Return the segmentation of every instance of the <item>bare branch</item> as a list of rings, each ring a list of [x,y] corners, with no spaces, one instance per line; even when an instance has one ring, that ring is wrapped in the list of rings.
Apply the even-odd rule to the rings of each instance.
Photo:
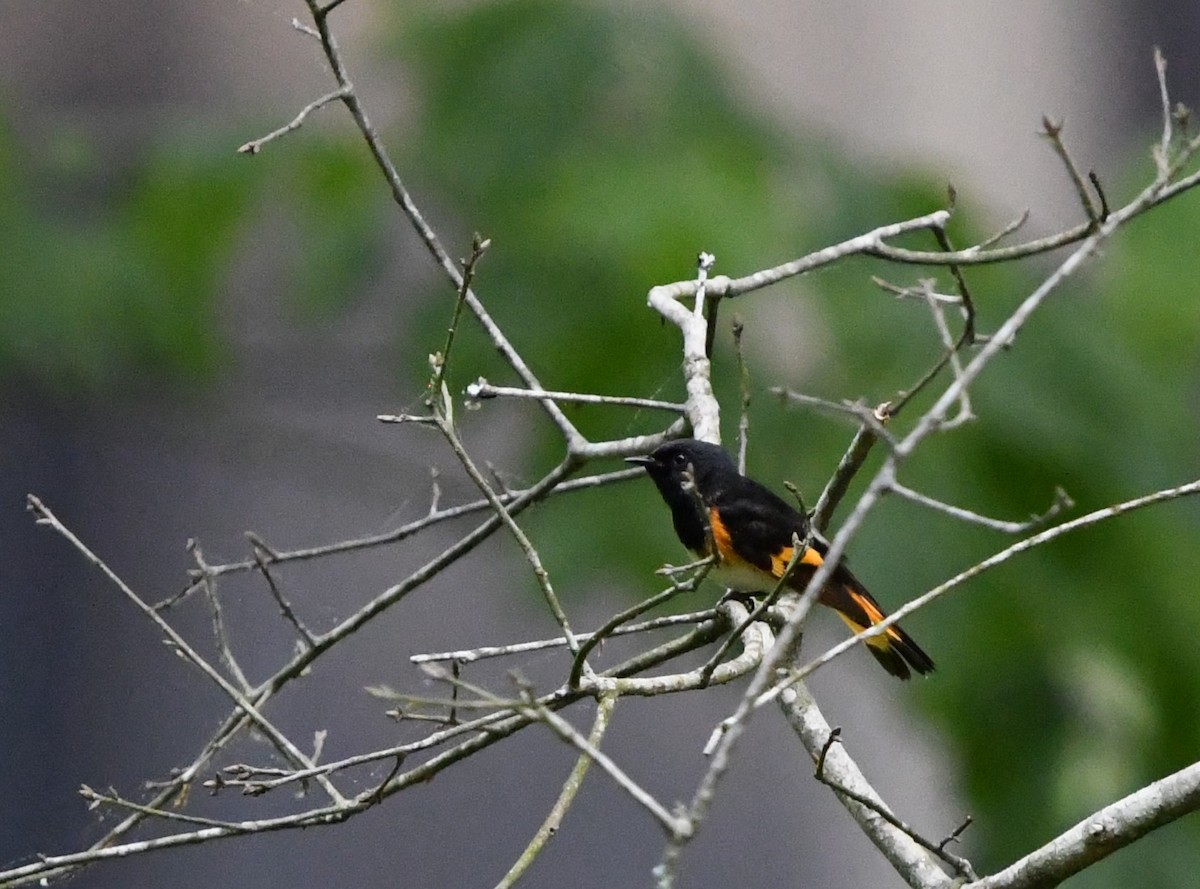
[[[536,391],[514,387],[494,386],[481,376],[477,381],[468,385],[465,392],[468,399],[483,400],[499,397],[521,398],[541,400],[547,398],[559,402],[627,406],[681,413],[685,410],[683,404],[652,399],[621,396],[607,396],[588,393],[577,393],[540,390]]]
[[[481,499],[461,505],[433,511],[422,518],[381,534],[347,540],[320,546],[281,552],[270,552],[265,545],[255,540],[255,548],[269,552],[268,565],[319,558],[340,553],[346,553],[400,542],[427,528],[445,521],[492,509],[489,499]],[[551,490],[541,492],[541,497],[589,489],[644,477],[644,471],[638,467],[559,481]],[[210,566],[210,572],[215,576],[258,569],[257,559]],[[497,495],[502,503],[509,506],[528,497],[535,489],[528,488]]]
[[[874,425],[863,424],[857,430],[839,464],[820,495],[811,515],[811,521],[814,528],[819,534],[825,532],[833,515],[849,488],[850,483],[864,464],[866,459],[878,438]],[[876,408],[876,414],[881,424],[886,421],[888,405],[884,403]]]
[[[1058,885],[1073,875],[1160,827],[1200,808],[1200,761],[1134,792],[1084,819],[1049,843],[995,874],[967,884],[962,889],[1047,889]]]
[[[579,655],[580,645],[573,632],[546,570],[535,547],[479,470],[461,442],[454,427],[452,415],[439,419],[439,428],[470,478],[489,501],[496,515],[516,540],[531,567],[548,607],[562,630],[572,654]],[[447,406],[451,402],[443,387],[442,403]],[[581,664],[583,671],[590,674],[590,668],[585,661]],[[568,457],[568,468],[574,462]]]
[[[850,256],[864,254],[875,255],[887,239],[896,237],[905,233],[944,226],[950,215],[948,210],[940,210],[927,215],[878,227],[871,231],[772,268],[755,272],[742,278],[732,279],[722,275],[706,280],[706,294],[724,297],[736,297],[760,289]],[[649,304],[665,315],[663,308],[667,302],[694,297],[699,283],[694,279],[654,287],[650,292]]]
[[[1006,521],[992,518],[930,498],[893,480],[891,490],[895,493],[913,502],[952,516],[966,522],[980,525],[1003,533],[1014,534],[1026,533],[1031,530],[1046,523],[1075,504],[1062,488],[1056,488],[1053,502],[1046,511],[1023,522]]]
[[[315,637],[295,612],[291,604],[283,595],[270,571],[264,552],[259,546],[252,541],[255,561],[268,586],[272,596],[276,602],[282,615],[294,628],[307,647],[311,648],[315,642]]]
[[[450,324],[448,328],[445,344],[440,352],[430,357],[434,372],[427,390],[426,403],[432,407],[440,396],[455,337],[459,327],[462,309],[474,278],[477,266],[489,247],[491,242],[476,234],[472,242],[472,252],[469,258],[460,261],[463,269]]]
[[[648,295],[648,304],[680,329],[683,339],[684,365],[684,379],[687,393],[686,412],[695,438],[716,443],[720,442],[719,408],[711,386],[711,364],[707,350],[707,324],[702,312],[704,298],[708,286],[707,271],[702,253],[700,276],[687,284],[686,294],[698,297],[692,311],[685,309],[678,301],[678,287],[674,285],[652,288]]]
[[[1049,142],[1055,153],[1062,161],[1086,216],[1094,224],[1101,222],[1101,213],[1095,204],[1082,175],[1061,138],[1063,126],[1061,121],[1055,122],[1045,115],[1042,120],[1043,126],[1042,134]]]
[[[320,41],[339,88],[306,107],[286,126],[239,149],[248,154],[302,125],[308,114],[335,100],[343,101],[378,164],[397,203],[458,292],[444,349],[434,359],[427,416],[394,415],[387,420],[437,426],[485,497],[476,503],[440,511],[437,481],[428,515],[386,535],[279,554],[252,538],[253,561],[209,567],[197,549],[193,582],[175,601],[200,588],[209,596],[220,655],[243,688],[239,690],[201,657],[33,496],[29,501],[40,523],[52,525],[115,583],[166,635],[174,649],[219,684],[234,708],[201,752],[145,805],[84,789],[90,800],[131,813],[91,850],[0,874],[6,886],[62,875],[84,863],[239,834],[328,824],[344,820],[539,721],[581,751],[572,779],[594,759],[662,825],[669,835],[659,879],[669,883],[679,851],[702,824],[741,733],[761,703],[777,698],[803,743],[863,829],[914,887],[947,886],[934,855],[973,875],[943,848],[961,829],[936,846],[915,835],[881,800],[843,749],[831,745],[832,732],[798,679],[973,575],[1017,553],[1101,518],[1200,490],[1200,481],[1116,506],[1038,534],[977,565],[771,687],[794,653],[807,613],[871,508],[891,490],[952,515],[1015,533],[1029,525],[997,522],[910,491],[896,482],[898,468],[928,436],[970,416],[969,387],[1053,290],[1129,219],[1200,182],[1200,172],[1171,182],[1200,147],[1200,141],[1174,137],[1162,56],[1155,53],[1165,117],[1156,181],[1122,209],[1111,213],[1096,175],[1089,174],[1099,207],[1054,131],[1051,135],[1089,217],[1088,225],[1009,248],[990,248],[1024,221],[967,250],[954,251],[944,230],[954,206],[932,214],[888,225],[782,265],[737,279],[709,276],[714,258],[702,253],[694,280],[651,289],[648,303],[682,331],[687,403],[547,391],[472,290],[474,267],[487,243],[475,241],[473,258],[455,267],[403,185],[353,88],[326,19],[343,0],[306,0],[316,27],[296,26]],[[720,299],[741,295],[854,254],[949,267],[960,297],[936,293],[932,281],[922,286],[945,352],[913,389],[872,412],[862,404],[837,409],[855,416],[861,427],[818,504],[812,525],[823,528],[875,440],[883,437],[891,449],[788,615],[775,628],[761,620],[780,588],[751,613],[738,601],[722,602],[719,619],[703,613],[700,626],[598,675],[586,664],[587,651],[611,634],[668,625],[667,619],[620,627],[647,608],[645,603],[618,616],[592,635],[574,636],[535,547],[514,518],[523,508],[556,492],[640,476],[636,469],[566,483],[566,478],[591,459],[642,452],[687,428],[681,417],[660,433],[592,443],[573,426],[558,402],[610,404],[684,412],[696,438],[717,442],[721,425],[711,379],[711,353]],[[451,687],[450,699],[401,696],[405,702],[449,708],[449,715],[403,714],[437,721],[438,729],[410,743],[317,766],[322,737],[310,758],[261,715],[264,704],[333,647],[478,545],[503,525],[516,538],[564,634],[560,640],[413,658],[421,663],[450,659],[450,670],[435,671]],[[533,488],[514,493],[486,479],[457,437],[445,374],[465,306],[521,380],[523,388],[492,387],[481,379],[468,396],[535,398],[563,437],[567,455]],[[731,680],[754,672],[736,711],[722,723],[708,747],[714,758],[686,810],[672,814],[597,748],[616,696],[668,694]],[[486,509],[491,515],[408,577],[379,594],[325,634],[315,635],[300,621],[275,584],[268,565],[398,541],[443,520]],[[316,778],[333,803],[271,820],[221,822],[174,815],[165,808],[236,734],[251,724],[264,731],[292,766],[236,766],[231,779],[219,772],[212,785],[238,785],[255,793]],[[992,889],[1008,889],[1065,877],[1107,852],[1200,805],[1199,778],[1186,770],[1165,780],[1169,801],[1127,798],[1080,825],[1082,839],[1061,839],[1062,855],[1048,846],[1019,863],[1010,883],[1000,873],[977,884]],[[257,687],[251,689],[232,654],[215,585],[219,575],[257,569],[306,646]],[[965,345],[976,344],[974,305],[960,266],[1045,252],[1080,240],[1078,248],[1026,299],[969,363],[959,358]],[[462,660],[563,643],[577,655],[568,684],[538,698],[503,699],[461,677]],[[948,366],[955,376],[902,440],[884,428],[885,421]],[[686,673],[646,677],[641,672],[711,642],[733,625],[738,628],[708,665]],[[391,769],[382,781],[348,801],[329,779],[344,768],[378,762]],[[552,833],[579,785],[569,779],[554,809],[503,885],[514,882]],[[117,842],[147,816],[187,822],[197,829],[145,842]],[[584,738],[557,711],[589,695],[599,700],[591,738]],[[891,245],[898,235],[931,229],[943,252],[908,251]],[[944,307],[961,304],[965,329],[956,339],[946,321]],[[739,462],[745,463],[748,390],[744,380]],[[743,653],[726,663],[719,660],[744,629]],[[707,566],[664,592],[651,603],[699,581]],[[406,755],[431,750],[429,758],[403,772]],[[464,722],[458,711],[493,710]],[[690,310],[678,301],[694,297]]]
[[[218,581],[209,573],[198,540],[190,539],[187,548],[195,560],[202,578],[201,584],[211,608],[213,631],[220,660],[225,663],[243,693],[248,692],[251,688],[232,650],[226,629],[222,609],[216,587]]]
[[[749,427],[749,407],[751,399],[749,373],[743,352],[742,339],[744,324],[741,318],[735,315],[732,327],[733,338],[737,362],[737,370],[740,392],[740,405],[738,431],[737,465],[740,472],[745,474]]]
[[[880,802],[870,797],[840,785],[825,774],[825,765],[828,758],[829,750],[835,742],[841,743],[841,727],[833,727],[818,757],[814,777],[836,793],[870,810],[932,854],[936,855],[953,868],[959,875],[968,879],[978,879],[977,875],[969,861],[945,850],[948,839],[936,844],[922,836],[919,832],[900,819]]]
[[[832,731],[804,686],[800,685],[786,692],[780,701],[785,716],[813,760],[822,763],[822,776],[830,779],[840,792],[847,810],[865,833],[909,885],[916,887],[950,887],[951,881],[938,865],[934,854],[923,847],[907,829],[899,827],[881,813],[891,811],[840,744],[828,744]]]
[[[483,659],[525,653],[566,646],[567,642],[564,636],[549,639],[445,652],[411,655],[409,661],[415,664],[427,662],[452,660],[467,663]],[[716,613],[713,608],[704,611],[664,616],[633,625],[615,627],[606,634],[610,636],[620,636],[711,620]],[[590,633],[579,633],[575,637],[582,642],[589,640],[596,634]]]

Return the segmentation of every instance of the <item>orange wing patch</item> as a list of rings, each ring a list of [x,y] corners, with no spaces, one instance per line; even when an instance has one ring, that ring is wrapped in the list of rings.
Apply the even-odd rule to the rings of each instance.
[[[777,578],[781,577],[792,560],[794,553],[794,547],[788,546],[772,556],[772,574]],[[798,564],[819,568],[823,563],[823,557],[812,547],[808,547],[801,558]]]

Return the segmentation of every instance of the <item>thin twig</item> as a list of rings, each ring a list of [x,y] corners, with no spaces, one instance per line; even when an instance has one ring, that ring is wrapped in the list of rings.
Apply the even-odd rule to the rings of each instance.
[[[550,839],[555,835],[567,811],[573,802],[581,786],[592,761],[592,757],[584,751],[577,759],[575,765],[565,781],[558,797],[528,845],[494,889],[511,889],[537,857]],[[603,695],[598,698],[596,714],[587,741],[592,748],[598,748],[608,727],[616,701],[616,695]]]
[[[440,473],[436,467],[430,467],[430,505],[426,516],[432,516],[438,513],[441,500],[442,491],[439,483]]]
[[[745,359],[743,344],[744,323],[740,315],[735,315],[732,327],[733,340],[737,362],[737,371],[740,393],[740,409],[739,414],[737,464],[739,472],[745,475],[748,444],[749,422],[749,409],[751,398],[749,371]]]
[[[211,609],[213,632],[219,658],[227,667],[243,694],[249,691],[251,687],[234,654],[229,639],[217,590],[217,582],[209,572],[198,541],[194,539],[189,540],[187,548],[195,560],[202,578],[202,587]]]
[[[311,113],[337,100],[346,98],[351,92],[350,84],[344,84],[337,89],[315,100],[304,107],[290,122],[260,138],[249,141],[238,148],[236,152],[255,156],[268,143],[300,128]]]
[[[961,836],[974,822],[973,816],[968,815],[964,818],[963,822],[942,840],[938,844],[938,849],[943,849],[952,842],[958,842]]]
[[[996,519],[978,514],[929,497],[903,485],[894,479],[890,490],[906,499],[969,523],[977,524],[1006,534],[1022,534],[1047,523],[1075,504],[1062,488],[1056,488],[1052,504],[1042,513],[1031,516],[1028,520],[1019,522]]]
[[[935,292],[933,280],[923,280],[915,292],[922,295],[929,308],[943,345],[943,352],[933,366],[908,390],[898,393],[891,401],[889,414],[893,417],[901,413],[910,402],[939,376],[945,367],[950,366],[957,378],[962,372],[959,354],[964,348],[977,342],[975,303],[959,263],[949,263],[948,268],[956,284],[958,295],[955,301],[961,308],[964,328],[956,339],[950,332],[942,309],[948,298]],[[960,399],[960,412],[953,418],[944,422],[944,429],[969,420],[972,416],[968,393],[964,387]],[[955,252],[945,226],[934,227],[933,232],[940,248],[947,254]]]
[[[927,297],[927,305],[943,346],[945,359],[938,367],[938,371],[948,364],[955,376],[961,376],[962,366],[958,351],[968,342],[969,335],[966,331],[955,341],[946,320],[943,306],[933,296],[931,292]],[[943,429],[951,429],[974,418],[968,389],[964,388],[960,395],[958,413],[944,422]],[[916,387],[908,392],[896,407],[897,412],[929,382],[934,378],[932,372]],[[965,289],[965,282],[959,285]],[[973,330],[973,323],[967,325]],[[956,272],[958,267],[952,267]],[[961,282],[961,272],[958,276]]]
[[[1101,222],[1101,213],[1095,204],[1082,174],[1064,144],[1061,137],[1063,126],[1061,121],[1052,121],[1047,115],[1042,118],[1043,129],[1042,133],[1064,165],[1085,214],[1093,225]]]
[[[419,519],[384,533],[346,540],[326,545],[272,553],[268,561],[273,564],[314,559],[342,553],[347,553],[400,542],[434,525],[457,518],[487,511],[492,507],[490,501],[484,498],[456,506],[433,511]],[[616,471],[563,480],[550,491],[543,492],[542,496],[555,495],[600,487],[610,484],[645,478],[644,469],[635,467]],[[210,566],[211,575],[218,577],[227,574],[258,569],[257,559]],[[522,489],[499,495],[501,502],[508,506],[525,499],[539,485],[531,488]]]
[[[319,41],[321,36],[314,28],[300,21],[297,17],[293,17],[291,24],[295,30]]]
[[[1098,222],[1104,222],[1111,212],[1106,193],[1098,176],[1093,169],[1088,171],[1088,179],[1095,192],[1100,204],[1099,209]]]
[[[854,402],[848,401],[836,402],[792,390],[785,387],[772,387],[769,391],[784,401],[798,403],[836,416],[852,418],[869,427],[877,440],[882,440],[890,446],[894,446],[896,439],[885,426],[892,416],[892,402],[884,402],[874,407],[870,407],[860,401]]]
[[[877,276],[872,276],[871,281],[878,287],[894,296],[898,300],[916,300],[925,301],[932,299],[943,305],[952,306],[962,305],[961,296],[937,292],[934,288],[935,282],[930,279],[922,279],[917,286],[902,287]]]
[[[418,664],[427,662],[452,660],[467,663],[483,659],[525,653],[566,646],[567,640],[561,637],[495,646],[488,646],[451,651],[411,655],[409,659],[411,663]],[[607,633],[611,636],[620,636],[688,624],[693,624],[712,619],[716,612],[712,608],[703,611],[664,616],[636,624],[616,627]],[[576,638],[582,642],[592,639],[595,633],[577,633]]]
[[[964,322],[964,328],[959,340],[954,347],[956,351],[973,342],[975,337],[976,327],[976,312],[974,300],[959,263],[948,263],[948,268],[956,283],[962,307]],[[950,254],[956,252],[947,232],[944,226],[932,229],[939,246],[945,253]]]
[[[936,844],[929,840],[889,810],[882,802],[843,786],[825,775],[825,765],[830,749],[835,742],[841,742],[841,727],[835,727],[829,734],[828,740],[823,745],[814,775],[815,779],[828,787],[836,793],[851,800],[868,809],[906,835],[915,842],[953,867],[961,877],[972,880],[979,878],[970,862],[966,859],[945,850],[946,840]]]
[[[80,795],[91,804],[89,808],[104,805],[136,812],[151,817],[167,821],[174,821],[206,827],[216,827],[237,830],[239,826],[235,823],[186,814],[175,810],[157,808],[137,803],[123,798],[116,794],[101,794],[85,784],[80,787]]]
[[[450,725],[454,725],[458,724],[458,711],[463,702],[459,699],[459,690],[462,677],[462,664],[458,661],[453,661],[451,667],[453,680],[451,701],[449,702],[448,711],[446,722]]]
[[[1161,105],[1163,127],[1161,137],[1155,153],[1155,158],[1160,179],[1167,180],[1170,176],[1170,161],[1171,145],[1173,134],[1173,120],[1169,93],[1166,77],[1167,62],[1159,47],[1154,46],[1154,62],[1159,90]]]
[[[252,542],[252,547],[255,561],[268,586],[272,596],[279,608],[282,615],[294,628],[307,647],[311,648],[315,642],[315,637],[299,617],[290,603],[279,588],[271,572],[263,550],[257,545]]]
[[[436,405],[441,392],[453,345],[460,323],[462,309],[474,278],[478,264],[490,246],[490,240],[484,239],[477,232],[472,239],[472,253],[468,258],[461,261],[462,271],[450,324],[447,330],[446,340],[442,350],[431,357],[434,371],[427,390],[426,404],[432,407]]]
[[[852,481],[864,464],[878,437],[873,427],[863,424],[856,432],[833,474],[822,491],[813,510],[810,520],[815,532],[825,533],[834,513],[847,492]],[[886,403],[876,408],[876,414],[882,423],[888,418]]]
[[[477,381],[468,385],[465,391],[467,398],[473,400],[485,400],[498,397],[521,398],[541,400],[547,398],[559,402],[627,406],[668,411],[674,413],[680,413],[685,409],[683,404],[653,399],[621,396],[608,396],[585,393],[578,393],[540,390],[536,391],[516,387],[494,386],[481,376]]]
[[[356,126],[363,137],[397,204],[433,259],[457,290],[462,284],[462,275],[409,193],[379,135],[354,90],[338,45],[327,21],[328,12],[334,7],[332,3],[323,8],[317,0],[305,0],[321,38],[322,47],[339,88],[348,92],[342,98]],[[493,345],[502,355],[528,388],[538,390],[545,388],[469,287],[464,290],[464,303],[482,327]],[[559,429],[572,453],[586,444],[586,440],[553,400],[545,399],[539,402],[546,414]]]
[[[450,447],[471,479],[492,505],[495,514],[517,542],[531,568],[548,607],[561,629],[572,654],[577,655],[581,646],[573,632],[566,614],[560,603],[548,573],[544,567],[536,548],[480,471],[466,450],[454,427],[452,415],[439,419],[439,426]],[[590,675],[590,668],[585,662],[581,668]],[[443,395],[444,404],[449,404],[449,395]]]
[[[1030,212],[1027,207],[1016,219],[1012,220],[992,235],[980,242],[978,246],[981,249],[990,247],[1002,240],[1009,235],[1023,227],[1030,217]]]
[[[683,583],[674,583],[663,591],[616,614],[597,630],[585,639],[575,652],[568,680],[568,686],[574,689],[579,687],[585,672],[587,655],[605,639],[615,634],[622,625],[668,601],[683,592],[694,591],[716,563],[715,556],[702,560],[698,571]]]

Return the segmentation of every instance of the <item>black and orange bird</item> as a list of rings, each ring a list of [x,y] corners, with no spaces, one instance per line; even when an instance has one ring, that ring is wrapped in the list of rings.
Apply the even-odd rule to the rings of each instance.
[[[774,590],[794,556],[793,536],[809,544],[787,579],[787,587],[801,593],[823,560],[829,546],[816,534],[810,534],[808,518],[763,485],[739,473],[730,456],[719,446],[687,438],[664,444],[648,455],[627,458],[627,462],[644,466],[671,510],[675,532],[684,546],[698,558],[708,557],[710,536],[719,557],[709,575],[729,588],[745,593],[768,593]],[[818,602],[833,609],[855,633],[881,622],[886,616],[882,608],[844,564],[839,563],[820,593]],[[866,640],[868,650],[890,674],[907,680],[913,671],[926,675],[934,670],[934,662],[899,625],[892,625],[882,634]]]

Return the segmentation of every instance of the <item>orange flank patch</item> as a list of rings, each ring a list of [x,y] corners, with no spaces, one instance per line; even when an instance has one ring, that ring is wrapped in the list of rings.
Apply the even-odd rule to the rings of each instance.
[[[709,520],[713,539],[716,546],[719,558],[723,561],[739,561],[733,549],[731,537],[728,529],[722,521],[718,510],[714,508],[710,510]]]

